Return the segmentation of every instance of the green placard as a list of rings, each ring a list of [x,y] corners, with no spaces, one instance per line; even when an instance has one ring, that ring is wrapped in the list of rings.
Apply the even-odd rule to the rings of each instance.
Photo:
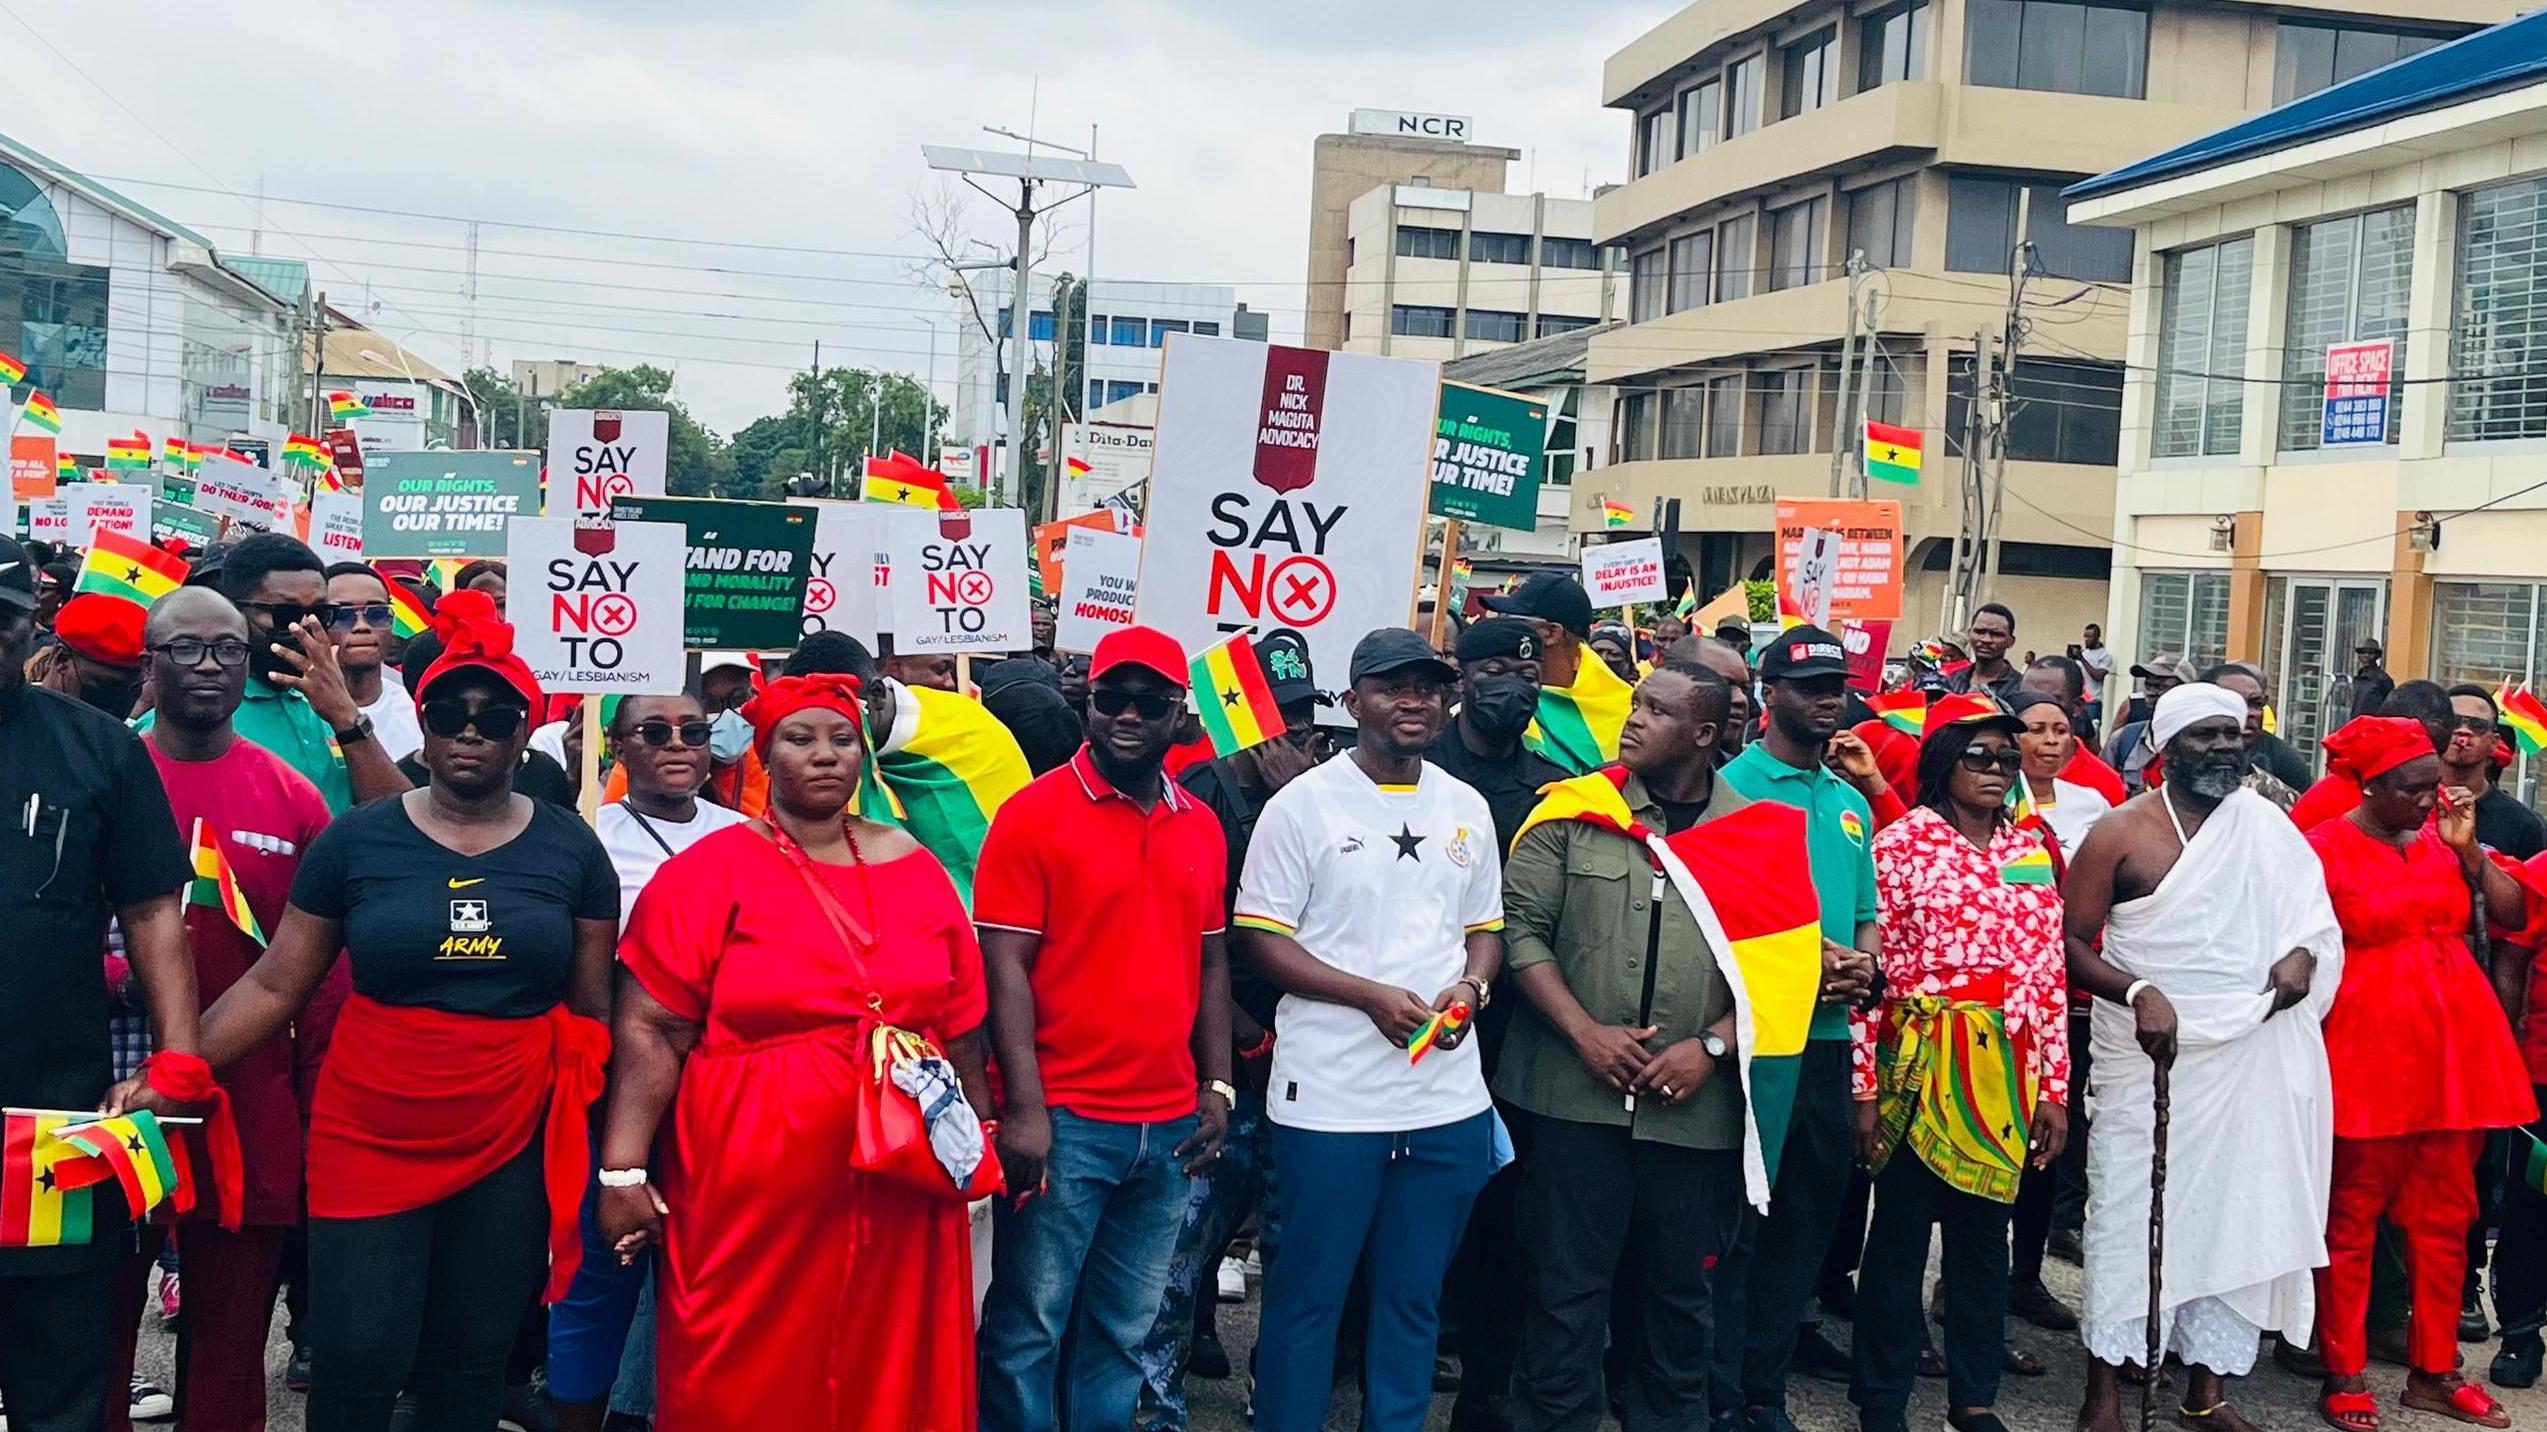
[[[541,516],[541,459],[530,451],[383,451],[365,455],[363,490],[365,559],[502,558],[507,548],[507,527],[512,516]]]
[[[196,494],[196,483],[193,478],[175,475],[166,475],[160,479],[158,496],[161,500],[191,507]]]
[[[1515,394],[1446,381],[1441,385],[1428,511],[1433,515],[1504,528],[1533,531],[1538,523],[1537,500],[1545,458],[1548,409],[1544,403]]]
[[[208,548],[220,537],[220,519],[167,500],[155,500],[152,506],[151,537],[156,543],[173,536],[182,537],[198,551]]]
[[[780,503],[630,495],[613,501],[613,521],[681,523],[687,531],[684,643],[687,648],[759,651],[793,650],[799,640],[818,513],[816,508]]]

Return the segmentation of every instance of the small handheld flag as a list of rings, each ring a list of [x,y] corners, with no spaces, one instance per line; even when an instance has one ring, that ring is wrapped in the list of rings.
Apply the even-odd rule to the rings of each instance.
[[[1407,1044],[1410,1064],[1417,1062],[1443,1037],[1464,1028],[1470,1017],[1470,1006],[1464,1002],[1454,1002],[1448,1009],[1438,1012],[1420,1028]]]
[[[871,457],[866,460],[860,494],[862,501],[950,512],[962,510],[945,475],[897,452],[884,457]]]
[[[1264,662],[1245,632],[1240,632],[1202,652],[1189,663],[1189,689],[1194,693],[1198,714],[1216,755],[1228,756],[1284,734],[1288,726],[1273,695]]]
[[[2002,882],[2007,885],[2046,886],[2054,884],[2054,865],[2048,848],[2038,842],[2026,853],[2002,865],[1999,872]]]
[[[431,624],[424,604],[412,588],[395,578],[386,580],[392,612],[392,635],[402,639],[411,639],[422,634]]]
[[[146,438],[136,436],[128,438],[109,438],[106,444],[106,469],[114,472],[147,470],[151,464],[151,446]]]
[[[1887,726],[1913,737],[1922,735],[1928,703],[1924,693],[1911,689],[1868,697],[1865,701],[1866,709]]]
[[[1627,527],[1635,520],[1636,510],[1632,505],[1604,500],[1602,508],[1605,529],[1617,529]]]
[[[2520,1130],[2524,1140],[2524,1152],[2523,1181],[2529,1188],[2547,1195],[2547,1142],[2542,1142],[2537,1135],[2525,1128]]]
[[[146,607],[183,584],[191,568],[186,561],[149,543],[108,527],[97,530],[75,580],[74,593],[91,593],[117,597]]]
[[[1086,476],[1092,469],[1088,461],[1076,456],[1066,456],[1064,462],[1065,474],[1073,478]]]
[[[0,1248],[16,1248],[87,1245],[92,1238],[92,1185],[108,1175],[90,1153],[59,1138],[57,1131],[80,1120],[65,1112],[13,1108],[0,1115]]]
[[[0,387],[9,387],[23,381],[28,370],[23,362],[4,352],[0,352]]]
[[[45,394],[38,391],[30,394],[22,411],[22,423],[42,433],[58,436],[62,430],[62,421],[57,405]]]
[[[177,1182],[175,1165],[155,1115],[146,1109],[100,1120],[61,1131],[62,1141],[105,1161],[120,1184],[132,1216],[140,1219],[166,1199]]]
[[[2523,755],[2534,755],[2547,748],[2547,705],[2525,685],[2517,691],[2504,690],[2497,693],[2497,704],[2503,724],[2510,729]]]
[[[1903,484],[1914,484],[1918,481],[1922,462],[1923,436],[1918,430],[1867,419],[1863,443],[1865,471],[1869,478]]]
[[[57,453],[56,474],[57,482],[77,482],[80,470],[76,458],[67,452]]]
[[[216,910],[261,947],[268,941],[222,850],[217,833],[207,830],[200,816],[193,825],[192,863],[196,877],[189,888],[187,903]]]

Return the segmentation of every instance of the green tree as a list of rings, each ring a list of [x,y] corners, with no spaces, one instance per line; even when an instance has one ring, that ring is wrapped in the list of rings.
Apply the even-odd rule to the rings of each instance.
[[[791,376],[789,410],[780,417],[760,420],[737,438],[751,437],[761,450],[774,454],[787,447],[806,450],[801,464],[774,473],[781,482],[802,470],[814,473],[816,490],[847,496],[853,491],[865,457],[899,451],[934,464],[931,436],[942,429],[948,415],[921,384],[907,375],[856,368],[826,368]],[[754,434],[766,424],[782,425]]]
[[[671,494],[693,496],[753,496],[757,493],[737,491],[732,464],[722,440],[690,416],[684,405],[670,395],[675,375],[649,364],[628,369],[606,368],[588,381],[562,392],[554,406],[572,409],[627,410],[661,410],[670,415],[665,489]]]

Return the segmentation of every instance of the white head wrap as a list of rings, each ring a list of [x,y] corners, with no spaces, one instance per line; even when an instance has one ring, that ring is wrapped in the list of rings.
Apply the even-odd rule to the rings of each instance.
[[[2153,710],[2149,730],[2150,743],[2160,751],[2178,734],[2190,725],[2213,717],[2226,716],[2242,724],[2248,714],[2244,699],[2215,683],[2193,682],[2172,688],[2160,697]]]

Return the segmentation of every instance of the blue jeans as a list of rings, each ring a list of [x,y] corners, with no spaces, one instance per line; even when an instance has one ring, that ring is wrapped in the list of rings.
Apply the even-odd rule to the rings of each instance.
[[[1180,1432],[1189,1424],[1184,1381],[1193,1342],[1217,1294],[1213,1279],[1216,1262],[1250,1209],[1256,1206],[1267,1180],[1269,1125],[1264,1120],[1263,1092],[1242,1089],[1231,1114],[1223,1153],[1206,1174],[1193,1179],[1176,1240],[1159,1314],[1139,1352],[1143,1378],[1136,1424],[1153,1432]],[[1277,1244],[1277,1225],[1268,1207],[1260,1217],[1257,1244],[1269,1264]]]
[[[580,1404],[599,1400],[610,1394],[618,1376],[640,1294],[648,1280],[655,1260],[650,1252],[626,1267],[597,1227],[596,1215],[599,1187],[597,1176],[587,1187],[580,1220],[583,1258],[564,1296],[549,1308],[547,1367],[549,1389],[556,1402]]]
[[[1267,1270],[1257,1354],[1256,1421],[1257,1432],[1318,1432],[1329,1406],[1338,1324],[1357,1263],[1367,1254],[1369,1299],[1362,1426],[1369,1432],[1420,1432],[1429,1411],[1441,1288],[1471,1206],[1495,1167],[1493,1114],[1488,1111],[1455,1123],[1406,1133],[1327,1133],[1276,1126],[1271,1141],[1279,1179],[1271,1199],[1286,1235]]]
[[[1147,1124],[1100,1121],[1055,1108],[1046,1193],[1015,1209],[1002,1199],[994,1211],[993,1273],[977,1338],[980,1423],[985,1432],[1119,1432],[1130,1426],[1141,1382],[1139,1351],[1154,1324],[1191,1183],[1172,1151],[1195,1132],[1195,1116]]]

